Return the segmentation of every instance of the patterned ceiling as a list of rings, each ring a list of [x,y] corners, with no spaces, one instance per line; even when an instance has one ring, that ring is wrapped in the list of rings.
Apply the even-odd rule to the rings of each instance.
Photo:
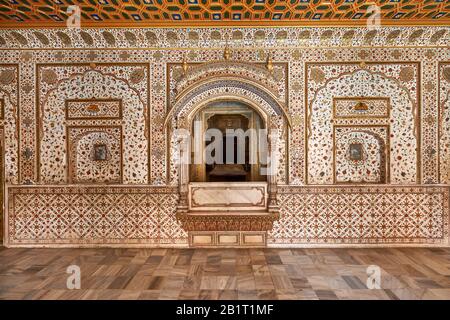
[[[381,8],[381,24],[397,25],[422,24],[433,24],[446,25],[450,24],[450,3],[446,0],[379,0],[375,1],[355,0],[333,0],[329,1],[317,0],[126,0],[122,1],[114,0],[0,0],[0,27],[11,27],[64,26],[68,17],[67,8],[71,5],[78,5],[81,10],[81,25],[88,26],[108,27],[117,26],[194,26],[249,25],[253,26],[266,25],[330,25],[337,24],[342,25],[365,24],[367,19],[371,14],[367,9],[374,3]]]

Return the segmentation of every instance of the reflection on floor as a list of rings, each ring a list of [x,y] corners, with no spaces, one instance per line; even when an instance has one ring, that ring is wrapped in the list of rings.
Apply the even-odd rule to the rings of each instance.
[[[450,248],[328,249],[9,249],[1,248],[0,253],[0,299],[450,299]],[[66,272],[68,265],[78,265],[81,270],[81,289],[69,290],[66,283],[69,276]],[[367,268],[370,264],[381,267],[381,289],[367,289]]]

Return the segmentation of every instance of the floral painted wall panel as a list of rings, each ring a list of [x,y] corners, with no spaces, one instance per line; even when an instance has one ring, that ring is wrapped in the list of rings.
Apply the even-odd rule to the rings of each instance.
[[[185,244],[187,239],[174,214],[177,199],[176,189],[162,195],[150,188],[143,197],[134,189],[108,189],[124,207],[130,203],[147,209],[131,217],[114,211],[97,211],[97,215],[107,214],[99,225],[89,230],[89,207],[79,214],[83,223],[53,219],[54,213],[46,211],[38,220],[30,220],[31,202],[39,203],[49,193],[67,192],[83,206],[97,198],[95,182],[137,185],[149,184],[157,188],[177,184],[177,171],[170,161],[170,135],[164,126],[164,119],[172,107],[171,100],[176,89],[183,89],[190,79],[176,82],[184,58],[190,66],[223,60],[223,50],[227,41],[231,51],[230,60],[264,66],[269,52],[274,62],[274,78],[264,80],[271,82],[278,97],[285,100],[292,126],[286,134],[287,144],[283,153],[285,164],[279,174],[281,217],[270,234],[270,243],[287,244],[333,241],[359,243],[424,243],[444,243],[448,209],[445,205],[446,187],[438,187],[436,193],[412,185],[447,183],[449,129],[448,120],[448,27],[387,27],[372,31],[362,28],[252,28],[130,29],[34,30],[0,30],[0,48],[3,60],[0,66],[0,100],[4,104],[5,156],[6,180],[20,188],[25,184],[44,184],[28,193],[26,188],[17,193],[17,201],[11,201],[8,209],[17,219],[10,221],[10,231],[30,245],[36,238],[45,241],[64,236],[68,243],[114,243],[113,237],[140,239],[134,243]],[[388,214],[378,224],[367,215],[377,214],[377,199],[387,205]],[[414,220],[403,210],[412,203],[416,209]],[[73,181],[85,185],[74,191],[64,185]],[[334,182],[359,184],[354,188],[332,186]],[[29,224],[45,232],[40,235],[30,233]],[[44,225],[59,227],[59,234],[52,233]],[[329,185],[316,189],[312,187],[299,188],[308,184]],[[367,182],[381,184],[380,188],[360,185]],[[60,189],[44,189],[48,184],[58,184]],[[385,182],[402,186],[390,189]],[[85,241],[79,238],[82,234],[91,234]],[[407,222],[403,224],[393,216],[401,217]],[[145,230],[137,229],[136,225],[145,225]],[[348,202],[362,205],[344,206]]]
[[[385,126],[366,126],[362,127],[354,126],[334,126],[334,143],[333,147],[334,157],[333,163],[334,171],[333,183],[387,183],[388,179],[387,175],[389,166],[388,147],[386,144],[389,140],[389,129]]]
[[[67,148],[67,137],[80,140],[67,128],[75,126],[87,126],[91,128],[90,132],[95,132],[94,128],[98,128],[98,132],[104,131],[103,126],[119,126],[123,132],[114,138],[112,148],[117,150],[112,150],[113,159],[120,162],[120,172],[123,166],[123,183],[143,184],[148,182],[148,154],[150,138],[148,132],[148,65],[141,64],[133,65],[110,64],[96,65],[83,64],[79,65],[75,64],[68,66],[38,65],[38,111],[42,124],[37,128],[39,132],[38,136],[40,169],[38,173],[41,181],[49,184],[56,183],[66,183],[68,179],[68,167],[69,159],[79,159],[90,150],[83,150],[74,145],[73,141],[69,141],[71,147]],[[93,109],[98,100],[107,99],[120,100],[120,110],[112,110],[104,116],[98,115],[92,111],[87,114],[74,113],[71,107],[75,98],[90,101]],[[74,181],[89,181],[96,182],[94,178],[85,177],[80,179],[70,179]],[[114,177],[111,181],[120,182],[122,178]],[[112,169],[111,175],[117,176],[117,169]],[[106,177],[101,177],[97,182],[107,181]],[[103,139],[112,139],[103,134]],[[76,151],[81,154],[69,154]],[[103,101],[103,109],[107,108]]]
[[[422,167],[417,173],[419,182],[438,183],[437,104],[437,62],[449,60],[446,50],[448,27],[388,27],[369,32],[366,28],[267,28],[180,29],[173,31],[162,29],[83,29],[81,33],[73,30],[4,30],[0,32],[1,38],[11,40],[0,43],[7,63],[20,63],[21,90],[21,143],[19,155],[26,155],[21,158],[19,171],[21,183],[36,183],[40,178],[37,144],[36,105],[35,65],[45,63],[57,64],[86,63],[145,63],[149,65],[149,130],[150,142],[149,181],[155,185],[165,185],[171,170],[168,166],[166,136],[161,121],[170,106],[166,100],[171,84],[166,83],[170,75],[165,73],[169,65],[175,63],[179,64],[186,55],[189,64],[221,60],[226,39],[232,49],[230,59],[249,62],[264,63],[269,50],[275,62],[288,62],[287,94],[290,116],[294,125],[289,132],[287,183],[297,185],[305,184],[307,180],[305,125],[305,63],[332,63],[353,62],[358,65],[363,60],[370,69],[374,63],[416,61],[422,70],[418,89],[423,98],[418,108],[422,118],[420,122],[420,154],[417,161]],[[407,68],[402,73],[403,80],[409,78],[408,89],[416,79],[417,72]],[[411,172],[402,171],[396,179],[412,181]],[[330,181],[330,175],[325,173],[321,183]],[[130,33],[134,35],[132,43],[128,41]],[[398,71],[392,80],[400,80]],[[129,50],[130,45],[139,50]],[[278,36],[280,32],[285,33],[283,37]]]
[[[308,134],[307,157],[308,182],[314,184],[333,184],[333,153],[335,149],[333,142],[333,128],[337,125],[357,125],[368,126],[374,124],[390,125],[390,182],[396,184],[412,184],[420,182],[418,166],[420,141],[417,121],[419,109],[419,63],[369,63],[362,65],[347,63],[338,63],[316,64],[312,63],[307,65],[307,126]],[[364,115],[343,118],[338,116],[333,119],[333,98],[347,97],[388,98],[390,102],[390,116],[380,118]]]
[[[74,183],[122,183],[123,175],[122,169],[123,165],[122,152],[123,148],[122,143],[122,127],[118,126],[107,126],[91,127],[81,126],[75,127],[71,126],[66,128],[67,132],[68,145],[67,149],[69,182]]]
[[[19,97],[20,93],[19,82],[19,65],[15,64],[0,64],[0,124],[3,128],[4,132],[4,157],[5,181],[9,183],[18,183],[19,169],[19,130],[18,132],[19,124],[18,114],[19,106]]]

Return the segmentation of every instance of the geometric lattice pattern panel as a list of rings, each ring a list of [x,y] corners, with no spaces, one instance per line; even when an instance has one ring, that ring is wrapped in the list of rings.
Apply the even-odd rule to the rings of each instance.
[[[96,26],[114,25],[118,26],[141,25],[207,25],[212,26],[225,23],[236,24],[241,22],[258,26],[262,24],[282,22],[283,23],[343,23],[364,24],[367,18],[372,14],[368,9],[372,3],[378,5],[381,19],[386,23],[448,23],[450,9],[446,2],[438,0],[416,1],[396,1],[376,0],[371,2],[351,0],[339,1],[297,1],[275,0],[237,1],[217,0],[159,1],[145,0],[123,1],[83,1],[80,6],[81,24]],[[35,0],[33,1],[9,1],[1,7],[0,16],[0,22],[9,25],[13,23],[17,26],[26,26],[30,24],[37,26],[64,26],[64,22],[68,19],[67,8],[72,4],[80,4],[76,1],[64,0],[51,1],[45,0]]]
[[[187,244],[187,236],[176,219],[175,212],[178,197],[176,188],[154,187],[85,186],[81,187],[63,186],[45,186],[21,187],[8,187],[8,214],[6,243],[11,246],[30,245],[109,245],[119,243],[124,246],[143,244]],[[279,188],[279,201],[281,216],[269,234],[269,244],[309,244],[313,243],[336,244],[342,243],[361,244],[410,244],[415,243],[448,244],[449,187],[396,187],[392,186],[338,187],[301,187],[285,186]]]
[[[307,243],[313,243],[336,244],[341,243],[364,244],[391,243],[396,244],[419,243],[449,244],[448,226],[449,216],[449,187],[396,187],[392,186],[374,187],[285,187],[279,188],[279,203],[282,217],[275,224],[269,235],[269,243],[276,244]]]
[[[9,187],[8,192],[9,205],[6,245],[96,245],[108,245],[120,243],[120,246],[146,244],[187,244],[187,235],[181,228],[175,217],[175,209],[178,197],[176,188],[154,187],[108,187],[104,186],[82,187],[49,186],[44,187]]]

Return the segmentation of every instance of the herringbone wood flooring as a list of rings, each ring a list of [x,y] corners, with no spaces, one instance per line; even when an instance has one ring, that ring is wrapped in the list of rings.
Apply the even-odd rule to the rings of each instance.
[[[9,249],[1,248],[0,253],[0,299],[7,299],[450,299],[450,248],[388,248],[366,249]],[[66,284],[68,276],[66,270],[69,265],[79,265],[81,272],[81,290],[68,290]],[[368,265],[378,265],[381,269],[381,289],[368,289],[366,285]]]

